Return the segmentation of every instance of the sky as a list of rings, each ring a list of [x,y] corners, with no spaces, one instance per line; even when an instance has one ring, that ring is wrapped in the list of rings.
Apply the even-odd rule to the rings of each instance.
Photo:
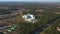
[[[60,0],[0,0],[0,2],[8,2],[12,1],[15,2],[13,1],[17,2],[15,1],[22,2],[60,2]]]

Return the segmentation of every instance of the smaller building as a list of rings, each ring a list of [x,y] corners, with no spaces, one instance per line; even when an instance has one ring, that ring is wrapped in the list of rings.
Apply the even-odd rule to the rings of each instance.
[[[60,27],[56,27],[58,31],[60,31]]]
[[[26,14],[28,15],[23,15],[22,18],[23,18],[27,21],[31,22],[35,22],[35,16],[32,14]]]

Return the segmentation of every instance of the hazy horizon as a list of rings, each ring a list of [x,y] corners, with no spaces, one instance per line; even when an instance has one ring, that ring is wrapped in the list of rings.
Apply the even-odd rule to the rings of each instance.
[[[0,0],[0,2],[60,2],[60,0]]]

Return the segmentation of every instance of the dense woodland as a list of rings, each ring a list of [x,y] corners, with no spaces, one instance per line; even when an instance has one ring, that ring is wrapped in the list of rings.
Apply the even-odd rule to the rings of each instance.
[[[58,19],[54,22],[55,23],[51,25],[50,28],[46,29],[45,34],[60,34],[60,33],[56,28],[56,27],[60,27],[60,19]]]

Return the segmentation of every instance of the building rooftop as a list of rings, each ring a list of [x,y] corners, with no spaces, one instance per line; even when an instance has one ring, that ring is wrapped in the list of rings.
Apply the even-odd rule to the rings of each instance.
[[[27,15],[23,15],[22,18],[23,18],[27,21],[32,22],[35,20],[35,16],[32,14],[25,14]]]

